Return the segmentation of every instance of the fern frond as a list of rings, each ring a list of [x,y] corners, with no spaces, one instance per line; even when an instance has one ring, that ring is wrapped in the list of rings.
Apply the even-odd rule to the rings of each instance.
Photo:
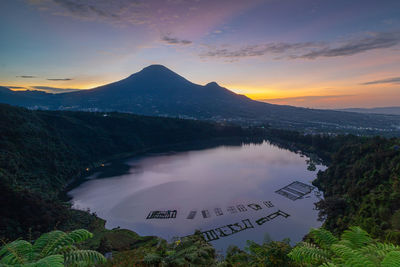
[[[390,252],[395,251],[400,251],[400,247],[397,246],[393,244],[387,244],[381,243],[377,242],[379,243],[371,244],[358,250],[365,255],[369,255],[371,259],[373,257],[375,258],[377,263],[382,261],[385,256]]]
[[[382,267],[400,267],[400,251],[393,251],[391,252],[390,252],[386,255],[381,264]]]
[[[331,248],[333,252],[343,260],[345,264],[345,266],[364,267],[364,266],[369,267],[374,267],[376,266],[375,262],[366,255],[363,255],[360,251],[354,250],[344,245],[340,244],[333,244]]]
[[[39,257],[44,257],[51,254],[51,253],[55,246],[57,246],[60,242],[66,243],[62,241],[67,237],[67,234],[61,231],[56,230],[42,235],[35,241],[33,245],[33,249],[35,253],[39,254]]]
[[[296,262],[301,263],[311,264],[315,264],[327,262],[331,254],[327,251],[319,248],[313,244],[305,242],[302,242],[302,243],[294,248],[288,255],[288,256]]]
[[[314,239],[317,244],[322,248],[326,249],[330,247],[332,245],[338,242],[338,239],[329,231],[322,228],[317,229],[313,228],[314,229],[311,229],[310,233]]]
[[[345,230],[341,237],[342,240],[346,240],[350,242],[349,244],[351,248],[356,249],[360,248],[371,243],[373,241],[371,237],[370,237],[368,233],[359,227],[350,227],[350,230]]]
[[[32,245],[28,242],[24,240],[17,240],[5,245],[0,249],[0,257],[2,257],[0,261],[0,263],[5,264],[23,264],[28,261],[31,256],[32,258]]]
[[[68,266],[74,264],[78,262],[85,262],[87,267],[88,266],[92,266],[93,264],[100,263],[105,263],[106,261],[105,257],[100,253],[96,251],[90,250],[75,250],[77,251],[72,251],[65,254],[64,253],[64,257],[65,265]]]
[[[51,255],[41,259],[34,263],[32,265],[36,267],[64,267],[64,257],[61,255]]]
[[[33,245],[33,249],[35,253],[39,253],[41,257],[52,254],[56,254],[59,253],[59,250],[73,245],[74,243],[81,242],[93,236],[90,232],[84,229],[79,229],[73,231],[69,233],[65,233],[61,231],[56,230],[45,234],[38,238]]]
[[[395,244],[382,243],[378,243],[376,244],[377,250],[377,252],[380,253],[381,256],[385,256],[388,253],[392,251],[400,251],[400,246],[394,245]]]
[[[79,229],[72,231],[68,233],[69,238],[71,238],[74,242],[75,243],[79,243],[93,237],[93,234],[90,232],[84,229]]]
[[[370,244],[368,245],[363,247],[359,249],[360,252],[365,255],[366,254],[376,254],[378,250],[379,250],[381,249],[377,247],[377,244]],[[349,245],[351,244],[346,244],[347,247],[351,246]],[[341,241],[340,244],[343,244]]]

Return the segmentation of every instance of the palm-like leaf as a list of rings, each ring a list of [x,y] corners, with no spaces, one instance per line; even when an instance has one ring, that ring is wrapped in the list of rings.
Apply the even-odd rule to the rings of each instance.
[[[68,253],[64,255],[64,259],[65,265],[70,266],[74,266],[75,263],[80,263],[80,266],[91,266],[97,263],[104,263],[105,259],[103,255],[96,251],[90,250],[76,250]]]
[[[86,230],[80,229],[67,233],[60,231],[54,231],[44,234],[35,241],[33,245],[29,242],[22,240],[17,240],[8,244],[5,244],[0,250],[0,266],[13,266],[36,267],[43,267],[86,266],[92,266],[97,263],[102,263],[106,261],[103,255],[95,251],[89,250],[80,250],[73,244],[81,242],[92,236],[92,234]]]
[[[330,252],[326,250],[319,248],[315,245],[310,243],[304,242],[301,243],[301,244],[296,247],[290,252],[288,256],[294,260],[296,262],[301,263],[312,264],[316,264],[323,263],[328,261],[330,257]]]
[[[400,267],[400,247],[392,244],[385,244],[374,241],[367,232],[358,227],[352,227],[343,233],[340,241],[327,231],[322,229],[313,229],[310,233],[317,245],[303,242],[294,248],[288,256],[296,262],[307,266],[321,264],[320,266],[327,267],[341,266],[346,267],[373,267],[377,266],[388,267]]]
[[[340,261],[344,262],[345,266],[364,267],[373,267],[377,266],[373,260],[367,255],[362,254],[359,250],[354,250],[344,245],[340,244],[334,244],[331,249],[334,253],[340,257]]]
[[[390,252],[386,255],[381,264],[382,267],[400,267],[400,251],[393,251],[391,252]]]
[[[23,264],[29,261],[30,257],[32,257],[32,245],[28,242],[24,240],[17,240],[5,245],[0,249],[0,256],[1,258],[0,263],[5,264]]]
[[[92,237],[91,233],[84,229],[80,229],[67,233],[60,231],[54,231],[44,234],[36,240],[33,246],[33,250],[35,253],[39,253],[41,257],[52,254],[57,253],[59,250],[72,245],[75,243],[78,243]]]
[[[366,245],[371,243],[373,241],[371,237],[370,237],[368,233],[359,227],[350,227],[350,230],[345,230],[341,237],[343,241],[344,240],[351,242],[347,243],[354,249],[358,249]]]
[[[317,244],[322,248],[327,249],[333,245],[334,244],[338,242],[338,239],[329,231],[322,228],[318,229],[311,229],[310,233],[311,235],[314,239]]]
[[[42,267],[64,267],[64,257],[61,255],[50,255],[35,262],[33,266]]]

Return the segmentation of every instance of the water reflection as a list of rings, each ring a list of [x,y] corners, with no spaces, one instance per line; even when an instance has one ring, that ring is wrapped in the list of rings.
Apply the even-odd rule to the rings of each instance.
[[[317,214],[313,204],[318,199],[312,194],[294,201],[274,192],[296,181],[309,184],[315,177],[317,170],[325,168],[317,164],[315,172],[307,170],[306,158],[265,142],[261,144],[250,144],[232,147],[226,146],[203,150],[157,155],[141,158],[135,158],[122,162],[130,166],[128,173],[108,178],[89,180],[70,192],[75,208],[89,208],[107,221],[107,227],[111,228],[119,226],[133,230],[142,235],[156,235],[169,239],[175,236],[185,236],[193,233],[196,228],[205,231],[219,228],[224,229],[226,235],[211,242],[219,249],[225,249],[230,243],[243,247],[247,238],[262,243],[264,233],[269,233],[272,239],[279,240],[288,237],[294,242],[299,241],[308,232],[310,227],[318,227]],[[176,218],[164,219],[145,219],[153,211],[176,211]],[[244,231],[234,231],[228,235],[229,229],[241,229],[230,226],[247,220],[255,227],[249,227]],[[264,219],[260,225],[255,222],[279,211],[291,216],[280,216],[273,219]],[[242,205],[245,209],[239,210]]]

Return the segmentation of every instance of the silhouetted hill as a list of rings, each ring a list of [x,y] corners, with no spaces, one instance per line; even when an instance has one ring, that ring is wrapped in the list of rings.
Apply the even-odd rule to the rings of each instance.
[[[327,110],[308,109],[289,106],[274,105],[252,100],[242,95],[237,94],[212,82],[204,86],[192,83],[176,73],[161,65],[152,65],[122,80],[95,88],[76,92],[66,93],[56,95],[30,92],[31,96],[21,92],[5,92],[0,97],[0,102],[32,108],[95,111],[116,111],[147,115],[190,118],[234,122],[244,124],[254,124],[267,123],[275,127],[297,129],[320,130],[340,132],[362,132],[366,131],[377,133],[382,130],[386,133],[392,133],[400,123],[400,117],[387,115],[364,114]]]
[[[5,103],[13,105],[23,106],[32,108],[40,106],[44,108],[48,107],[52,100],[52,95],[41,91],[13,91],[5,87],[0,86],[0,103]]]

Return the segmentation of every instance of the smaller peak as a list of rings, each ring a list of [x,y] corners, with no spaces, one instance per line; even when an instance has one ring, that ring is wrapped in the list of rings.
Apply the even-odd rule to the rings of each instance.
[[[212,87],[218,86],[219,88],[219,84],[218,83],[213,81],[214,82],[211,82],[205,85],[208,86],[214,86]]]

